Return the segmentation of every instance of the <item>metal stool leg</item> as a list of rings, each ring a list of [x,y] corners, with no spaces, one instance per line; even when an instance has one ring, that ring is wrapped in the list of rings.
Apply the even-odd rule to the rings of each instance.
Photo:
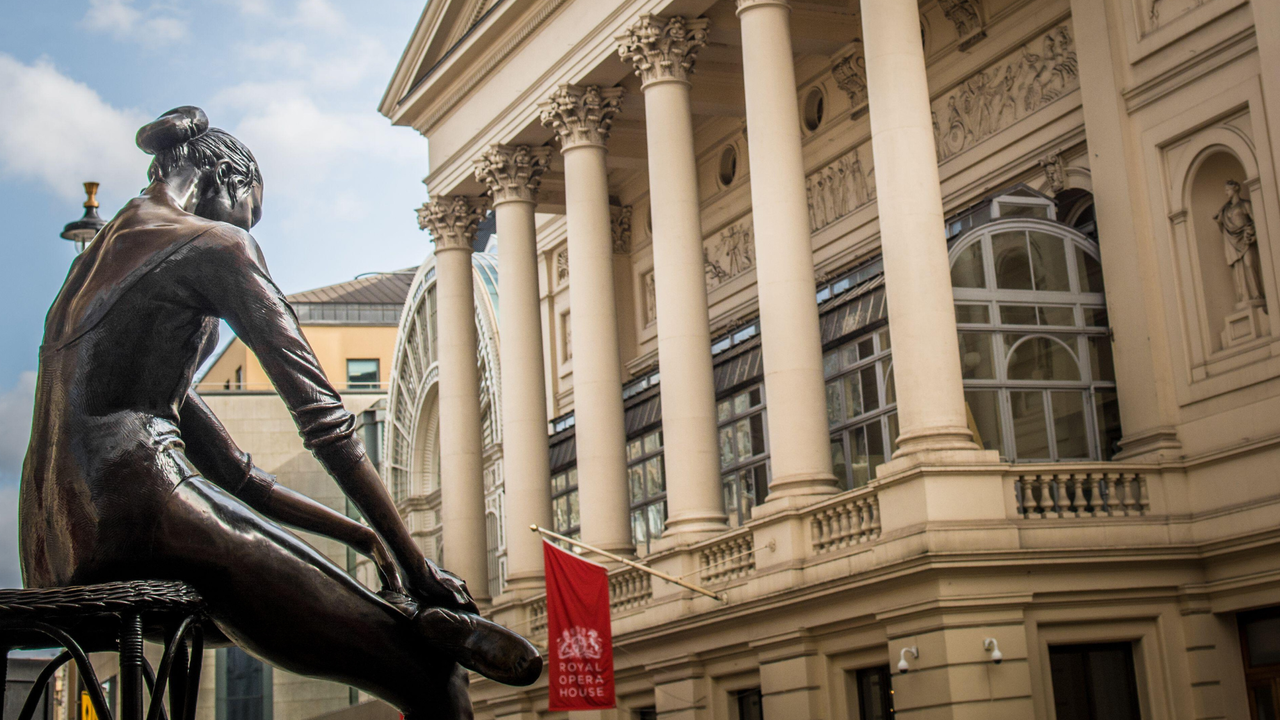
[[[186,638],[176,638],[177,648],[175,649],[174,660],[169,681],[169,715],[176,720],[183,720],[185,712],[185,697],[189,667],[189,660]]]
[[[124,613],[121,618],[121,625],[119,642],[120,708],[120,720],[143,720],[143,689],[142,684],[143,640],[141,615],[137,613]]]

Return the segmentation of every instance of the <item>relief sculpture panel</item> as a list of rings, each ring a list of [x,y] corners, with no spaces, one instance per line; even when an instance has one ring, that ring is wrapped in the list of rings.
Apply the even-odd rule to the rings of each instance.
[[[876,199],[873,164],[870,143],[864,143],[806,177],[806,188],[811,232],[816,231],[849,214]]]
[[[724,228],[714,235],[704,240],[704,266],[707,291],[711,291],[737,277],[754,269],[755,263],[752,223],[752,219],[749,215]]]
[[[1070,25],[1063,22],[991,66],[975,74],[933,102],[933,122],[939,162],[944,161],[1017,122],[1079,87],[1078,63]]]

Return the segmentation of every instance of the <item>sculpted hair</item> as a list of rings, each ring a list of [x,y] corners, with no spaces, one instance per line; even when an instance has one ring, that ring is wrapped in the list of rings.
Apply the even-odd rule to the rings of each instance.
[[[203,170],[212,170],[222,159],[229,162],[233,176],[244,178],[248,183],[263,182],[258,165],[251,151],[235,137],[220,129],[210,127],[207,116],[199,107],[183,106],[169,111],[139,130],[136,139],[138,147],[155,157],[148,170],[148,179],[155,181],[178,168],[187,165]]]

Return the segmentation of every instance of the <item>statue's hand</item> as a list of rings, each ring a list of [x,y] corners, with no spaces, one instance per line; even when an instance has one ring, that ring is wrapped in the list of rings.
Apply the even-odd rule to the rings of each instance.
[[[406,584],[408,593],[426,603],[447,609],[451,609],[474,614],[479,614],[478,608],[462,579],[440,568],[429,560],[425,560],[424,576],[414,579],[407,579]]]

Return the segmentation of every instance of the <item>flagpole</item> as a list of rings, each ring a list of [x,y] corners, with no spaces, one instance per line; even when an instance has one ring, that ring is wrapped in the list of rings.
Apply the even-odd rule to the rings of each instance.
[[[722,602],[728,601],[716,593],[705,588],[685,581],[677,577],[659,571],[647,566],[625,558],[540,527],[536,525],[530,525],[530,530],[546,537],[552,538],[600,555],[682,587]]]

